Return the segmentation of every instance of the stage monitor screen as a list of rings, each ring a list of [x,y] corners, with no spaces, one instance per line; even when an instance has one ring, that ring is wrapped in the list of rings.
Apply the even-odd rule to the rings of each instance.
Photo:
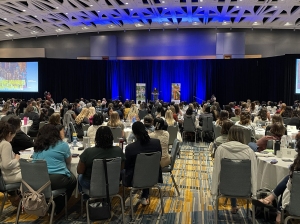
[[[296,76],[295,89],[295,93],[298,94],[300,93],[300,59],[296,59]]]
[[[0,62],[0,92],[38,92],[38,62]]]

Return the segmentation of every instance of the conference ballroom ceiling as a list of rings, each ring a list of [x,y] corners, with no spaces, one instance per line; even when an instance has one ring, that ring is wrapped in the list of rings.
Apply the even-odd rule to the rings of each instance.
[[[12,1],[0,0],[0,40],[26,38],[44,36],[71,34],[91,32],[162,29],[207,28],[225,28],[236,29],[240,28],[261,29],[298,29],[300,22],[300,0],[42,0]]]

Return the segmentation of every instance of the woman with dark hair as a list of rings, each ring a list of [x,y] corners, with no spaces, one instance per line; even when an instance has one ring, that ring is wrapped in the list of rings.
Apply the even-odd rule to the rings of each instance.
[[[51,107],[49,108],[48,109],[48,117],[49,117],[55,112],[53,108]]]
[[[44,108],[43,108],[39,111],[41,112],[39,120],[41,121],[39,122],[44,121],[48,121],[49,120],[48,113],[48,109]]]
[[[228,133],[231,127],[234,125],[233,122],[229,121],[224,121],[221,129],[221,136],[220,136],[215,139],[215,143],[216,147],[217,147],[222,144],[228,141]]]
[[[255,124],[259,123],[261,124],[266,124],[264,123],[270,120],[270,114],[267,110],[267,108],[263,107],[265,108],[263,108],[259,111],[257,116],[254,119],[253,123]],[[262,125],[264,126],[266,125]]]
[[[104,119],[103,120],[103,115],[100,113],[96,113],[95,115],[94,113],[93,120],[93,125],[90,126],[87,131],[87,135],[92,141],[93,142],[94,142],[96,134],[97,131],[100,126],[102,126]]]
[[[68,199],[70,199],[72,193],[76,186],[77,181],[75,176],[71,173],[66,165],[71,163],[71,153],[68,144],[62,141],[59,130],[55,126],[51,124],[46,124],[39,130],[36,141],[34,143],[34,148],[33,159],[37,159],[44,160],[47,162],[48,171],[51,183],[52,190],[60,189],[65,188]],[[56,206],[56,213],[60,213],[65,206],[64,197],[60,196],[54,199]]]
[[[232,110],[230,106],[229,105],[225,105],[224,107],[224,111],[225,109],[228,113],[229,119],[230,119],[235,116],[235,115]]]
[[[10,143],[14,137],[16,133],[16,129],[14,126],[3,121],[0,121],[0,166],[3,177],[4,180],[6,184],[13,183],[21,182],[22,177],[21,176],[20,164],[19,163],[20,155],[14,153],[12,149],[12,147]]]
[[[229,115],[228,111],[224,110],[221,110],[219,117],[216,121],[215,125],[222,126],[225,121],[229,121],[231,122],[229,119]]]
[[[33,142],[28,135],[25,134],[21,129],[21,125],[22,123],[20,118],[16,116],[15,116],[8,119],[8,123],[12,125],[16,128],[16,134],[14,138],[12,139],[11,144],[13,151],[16,154],[21,154],[18,152],[29,148],[30,148],[34,146]]]
[[[155,131],[149,134],[150,138],[159,139],[162,148],[162,152],[161,161],[160,163],[161,167],[165,167],[169,165],[171,162],[168,150],[169,137],[169,133],[167,131],[163,130],[164,126],[164,120],[161,118],[156,118],[155,117],[154,122]]]
[[[221,168],[221,160],[224,158],[230,159],[247,160],[251,160],[251,177],[252,175],[251,182],[252,186],[251,191],[255,197],[256,196],[257,188],[256,178],[257,174],[257,165],[256,156],[252,149],[249,146],[245,145],[245,139],[244,134],[241,126],[234,125],[229,129],[228,136],[228,142],[221,144],[216,151],[215,156],[212,178],[211,193],[215,201],[218,194],[219,180]],[[236,214],[238,209],[236,202],[236,198],[231,198],[231,213]]]
[[[242,111],[240,118],[240,121],[235,123],[235,125],[243,127],[250,130],[251,132],[251,141],[254,142],[255,142],[255,128],[252,124],[251,120],[251,116],[250,112],[246,111]]]
[[[130,144],[126,147],[125,156],[126,157],[125,164],[125,181],[129,187],[131,184],[134,172],[136,158],[138,154],[143,153],[158,152],[162,152],[162,147],[161,149],[160,141],[157,139],[151,139],[147,132],[143,123],[138,121],[132,124],[132,130],[137,139],[137,141]],[[149,203],[149,189],[143,189],[142,195],[141,196],[142,200],[141,201],[142,205],[148,205]],[[160,168],[159,178],[158,182],[162,183],[162,175],[161,170]]]
[[[125,156],[121,148],[117,146],[113,146],[113,135],[109,127],[105,126],[100,126],[97,130],[95,138],[95,147],[88,148],[84,150],[84,151],[80,156],[80,160],[77,167],[77,173],[79,174],[78,178],[80,186],[85,189],[90,189],[90,182],[92,170],[93,160],[96,159],[106,159],[120,157],[124,163]]]

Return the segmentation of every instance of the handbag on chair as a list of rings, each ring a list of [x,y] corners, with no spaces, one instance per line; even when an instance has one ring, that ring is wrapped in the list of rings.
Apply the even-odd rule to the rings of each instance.
[[[89,218],[92,220],[101,220],[110,219],[111,217],[111,204],[109,194],[109,187],[107,169],[107,163],[106,159],[103,159],[104,170],[105,172],[106,190],[106,201],[99,202],[95,202],[91,203],[88,205],[89,213]]]

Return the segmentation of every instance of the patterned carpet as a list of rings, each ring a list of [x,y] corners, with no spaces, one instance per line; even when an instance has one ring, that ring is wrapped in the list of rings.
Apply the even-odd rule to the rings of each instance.
[[[164,174],[164,184],[161,185],[163,193],[165,215],[161,215],[160,201],[158,195],[158,190],[154,189],[151,193],[151,202],[149,206],[142,206],[139,202],[139,191],[135,196],[134,200],[135,220],[130,219],[130,212],[129,199],[126,200],[125,215],[126,223],[139,224],[162,224],[166,223],[183,224],[208,224],[213,223],[214,219],[210,189],[212,168],[213,164],[208,151],[206,143],[201,143],[195,146],[190,143],[184,143],[181,148],[180,158],[176,160],[175,167],[173,172],[176,182],[179,186],[180,196],[178,197],[172,183],[172,180],[169,174]],[[251,219],[246,218],[245,200],[238,200],[238,205],[240,208],[238,214],[234,215],[230,214],[230,202],[224,207],[224,200],[221,199],[219,210],[219,223],[252,223]],[[54,218],[54,223],[61,224],[71,223],[76,224],[86,223],[86,217],[80,218],[80,199],[72,198],[68,205],[68,220],[65,220],[63,214]],[[112,201],[112,208],[113,214],[111,219],[106,221],[94,222],[95,223],[122,223],[122,217],[119,199],[115,197]],[[7,201],[2,215],[0,219],[0,223],[14,223],[16,215],[16,208],[12,206]],[[44,223],[48,223],[49,217],[40,218],[23,214],[20,215],[20,223],[34,223],[39,224]],[[265,222],[257,221],[257,223],[267,223]],[[129,195],[129,191],[126,191],[126,195]],[[122,192],[120,187],[120,195]],[[2,200],[2,194],[0,199]]]

